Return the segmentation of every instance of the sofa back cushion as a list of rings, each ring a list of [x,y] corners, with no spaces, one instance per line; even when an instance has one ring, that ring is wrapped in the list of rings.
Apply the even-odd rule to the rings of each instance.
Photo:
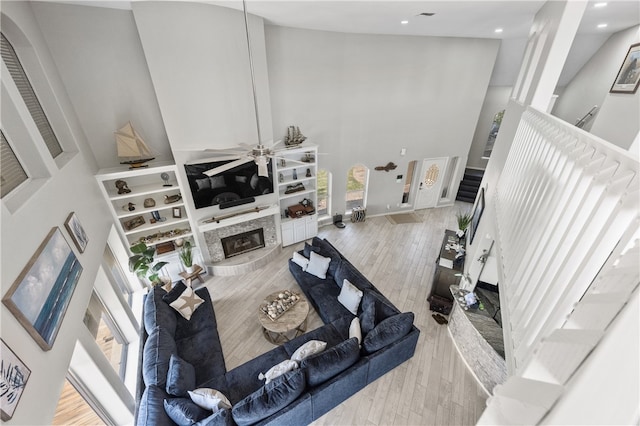
[[[159,286],[154,286],[149,292],[145,298],[144,305],[144,310],[143,321],[147,334],[151,334],[154,329],[158,326],[163,328],[173,336],[175,334],[177,322],[176,313],[162,298],[167,294],[166,291]]]
[[[333,347],[303,360],[300,365],[301,369],[306,371],[306,376],[307,384],[311,387],[316,386],[345,370],[355,363],[359,358],[360,348],[356,337],[344,341]]]
[[[174,426],[174,422],[170,419],[165,410],[164,405],[164,400],[169,397],[163,389],[157,386],[149,385],[144,391],[139,402],[138,411],[135,425]]]
[[[375,326],[387,318],[398,314],[401,312],[385,298],[375,291],[367,291],[363,296],[360,306],[360,316],[362,333],[365,335],[371,331]]]
[[[344,260],[339,263],[334,276],[335,283],[341,288],[345,279],[352,283],[356,287],[362,291],[371,290],[373,286],[364,276],[361,272],[357,270],[354,266],[347,261]]]
[[[173,338],[166,329],[157,326],[148,337],[144,345],[143,356],[143,368],[142,373],[144,382],[146,386],[154,385],[165,388],[171,355],[177,353],[176,343]]]
[[[232,415],[235,422],[240,426],[252,424],[264,419],[277,412],[291,403],[301,395],[305,388],[305,376],[304,371],[299,369],[288,372],[278,377],[269,383],[263,386],[234,405],[232,409]]]
[[[381,322],[365,336],[363,341],[362,350],[367,354],[373,353],[394,342],[400,339],[409,333],[413,326],[414,316],[413,312],[405,312],[393,316],[386,319]]]

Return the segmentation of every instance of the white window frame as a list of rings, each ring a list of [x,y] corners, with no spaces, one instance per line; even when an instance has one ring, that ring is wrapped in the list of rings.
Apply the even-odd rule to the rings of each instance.
[[[348,169],[347,174],[347,180],[344,185],[348,185],[348,176],[350,171],[355,167],[362,166],[365,170],[365,179],[363,192],[362,207],[366,209],[367,203],[368,188],[370,173],[370,169],[362,163],[358,163],[353,165]],[[345,205],[348,206],[347,194],[348,196],[349,192],[348,187],[347,186],[345,194]],[[351,208],[346,208],[346,214],[351,214],[352,210]]]

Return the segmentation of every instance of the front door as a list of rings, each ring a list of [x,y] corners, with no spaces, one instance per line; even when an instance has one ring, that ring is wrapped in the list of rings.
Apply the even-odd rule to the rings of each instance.
[[[420,209],[436,207],[442,190],[442,182],[445,172],[447,162],[447,158],[436,158],[434,159],[426,159],[422,161],[421,178],[419,184],[415,210]]]

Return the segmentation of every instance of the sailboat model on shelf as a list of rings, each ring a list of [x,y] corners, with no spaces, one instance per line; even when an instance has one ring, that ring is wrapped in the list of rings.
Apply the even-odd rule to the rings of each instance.
[[[119,164],[128,164],[130,169],[148,167],[148,165],[143,163],[156,159],[152,155],[151,151],[140,135],[136,131],[130,122],[115,132],[118,157],[123,160]]]

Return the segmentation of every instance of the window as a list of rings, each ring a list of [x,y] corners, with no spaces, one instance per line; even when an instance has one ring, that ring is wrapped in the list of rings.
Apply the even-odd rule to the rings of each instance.
[[[324,169],[319,169],[317,176],[317,183],[318,187],[317,191],[318,203],[317,209],[318,215],[330,215],[331,213],[330,197],[331,179],[331,173]]]
[[[347,178],[346,205],[346,209],[348,212],[352,211],[354,207],[366,207],[366,195],[369,172],[368,168],[362,165],[355,165],[348,171]]]
[[[2,198],[29,178],[14,152],[7,140],[3,131],[0,130],[1,149],[0,154],[1,158],[0,171],[0,187],[1,193],[0,198]]]
[[[38,129],[47,147],[53,158],[55,158],[63,152],[62,148],[39,101],[14,49],[7,39],[4,34],[0,33],[0,38],[1,56],[13,80],[17,87],[20,94],[28,109],[30,114]]]

